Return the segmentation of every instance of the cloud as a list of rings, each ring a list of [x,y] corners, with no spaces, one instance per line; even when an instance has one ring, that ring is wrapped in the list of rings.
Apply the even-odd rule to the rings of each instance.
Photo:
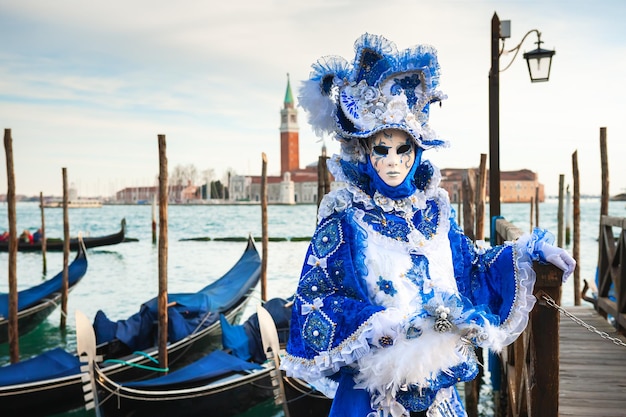
[[[200,170],[213,168],[218,176],[230,167],[243,174],[259,174],[261,152],[267,153],[271,174],[279,172],[279,114],[289,72],[294,94],[315,60],[327,54],[353,59],[353,43],[364,31],[383,34],[402,48],[423,42],[437,47],[442,68],[442,88],[450,98],[432,112],[430,125],[444,138],[452,141],[452,149],[425,155],[442,167],[477,166],[481,153],[488,153],[488,87],[490,22],[495,9],[502,20],[511,19],[513,34],[506,47],[513,47],[529,29],[539,28],[546,48],[557,48],[550,83],[531,85],[521,56],[501,76],[501,169],[528,168],[538,172],[549,193],[556,193],[559,173],[571,174],[571,153],[578,148],[587,194],[600,192],[598,129],[607,125],[614,194],[626,186],[626,175],[619,161],[626,150],[619,139],[626,133],[621,108],[624,87],[621,80],[626,58],[622,2],[602,0],[595,2],[554,0],[515,2],[477,1],[360,1],[358,8],[353,1],[302,1],[264,0],[246,3],[190,1],[177,2],[149,1],[87,3],[74,0],[50,2],[25,0],[4,2],[0,14],[0,60],[0,119],[13,133],[18,194],[60,193],[60,167],[68,165],[70,177],[79,178],[87,193],[108,192],[111,187],[153,180],[158,170],[156,134],[166,134],[170,164],[195,164]],[[300,158],[302,165],[316,160],[322,145],[308,127],[300,111]],[[533,49],[532,35],[522,49]],[[326,140],[331,154],[337,145]]]

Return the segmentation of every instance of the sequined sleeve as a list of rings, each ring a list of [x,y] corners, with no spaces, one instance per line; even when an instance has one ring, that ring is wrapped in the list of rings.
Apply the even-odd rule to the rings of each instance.
[[[452,219],[449,233],[454,262],[455,275],[459,292],[470,300],[474,306],[481,306],[497,316],[499,320],[498,332],[501,336],[492,341],[493,345],[489,347],[497,351],[514,341],[524,329],[528,322],[529,313],[532,309],[536,300],[532,294],[536,276],[532,266],[532,261],[527,251],[521,245],[511,242],[485,249],[477,248],[462,232],[457,224]]]
[[[343,366],[350,364],[369,351],[368,337],[372,331],[372,316],[384,308],[370,304],[358,275],[359,266],[354,262],[355,252],[349,243],[358,238],[354,229],[348,225],[345,219],[346,212],[332,214],[319,224],[308,249],[297,289],[293,307],[290,334],[286,355],[281,366],[287,373],[312,381],[334,374]]]

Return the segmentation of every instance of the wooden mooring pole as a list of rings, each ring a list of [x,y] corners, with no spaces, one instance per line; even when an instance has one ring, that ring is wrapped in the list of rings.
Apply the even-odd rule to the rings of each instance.
[[[63,249],[63,267],[61,307],[61,311],[60,326],[61,330],[65,330],[67,322],[67,307],[69,287],[69,270],[68,270],[70,246],[69,215],[68,210],[68,202],[69,198],[68,194],[67,173],[66,167],[62,167],[63,193],[63,228],[64,232]]]
[[[327,156],[326,147],[323,145],[321,154],[318,158],[318,164],[317,168],[318,178],[317,205],[318,209],[323,198],[330,190],[331,178],[328,169],[327,164],[329,157]]]
[[[533,230],[534,220],[534,197],[531,196],[530,199],[530,216],[529,220],[530,224],[530,232],[531,234]]]
[[[577,151],[572,154],[573,184],[574,184],[573,201],[573,251],[572,255],[577,263],[574,272],[574,302],[576,306],[581,306],[580,271],[581,266],[580,261],[580,198],[579,173]]]
[[[558,203],[557,220],[557,246],[563,248],[563,237],[564,221],[563,216],[564,216],[563,212],[564,202],[564,175],[560,173],[559,178]]]
[[[6,157],[7,179],[7,197],[8,211],[9,233],[9,247],[8,270],[9,294],[8,329],[8,337],[11,363],[17,363],[19,360],[19,345],[18,312],[18,302],[17,279],[16,269],[17,267],[17,244],[18,246],[16,223],[16,211],[15,182],[11,131],[11,129],[5,129],[4,134],[4,144]]]
[[[570,217],[571,209],[571,194],[569,184],[566,188],[565,214],[565,242],[566,246],[569,246],[571,241],[571,215]]]
[[[600,127],[600,139],[599,137],[600,144],[601,168],[601,202],[599,223],[598,238],[602,240],[602,220],[603,216],[608,216],[609,198],[610,198],[609,187],[609,178],[608,153],[606,127]],[[598,260],[597,265],[600,266],[602,253],[599,250],[598,255]]]
[[[475,236],[476,240],[485,240],[484,230],[485,204],[486,196],[486,181],[487,167],[486,169],[487,154],[481,154],[479,170],[477,174],[475,203],[476,207],[476,217]]]
[[[262,153],[262,163],[261,186],[261,207],[262,229],[262,248],[261,271],[261,298],[263,302],[267,301],[267,268],[268,246],[268,222],[267,203],[268,205],[267,196],[267,157],[265,153]]]
[[[158,268],[158,322],[159,326],[158,335],[158,354],[159,366],[163,369],[168,369],[168,354],[167,350],[168,332],[168,278],[167,273],[168,251],[168,220],[167,216],[168,204],[168,167],[166,151],[166,139],[165,135],[158,135],[159,161],[159,223]]]
[[[43,275],[45,276],[47,273],[47,259],[46,252],[47,248],[45,227],[44,203],[43,194],[44,193],[40,192],[40,201],[41,223],[41,231],[40,235],[41,243],[42,258],[43,266]]]
[[[486,191],[486,164],[487,154],[481,154],[480,164],[477,172],[470,170],[464,175],[462,184],[463,206],[463,214],[464,228],[466,235],[472,239],[477,240],[484,240],[484,234],[485,199]],[[478,417],[478,406],[480,389],[482,384],[483,372],[481,365],[477,377],[473,380],[464,384],[465,400],[465,406],[468,417]],[[484,364],[482,359],[483,353],[482,348],[476,348],[476,354],[480,364]],[[473,207],[465,208],[472,205],[473,202]],[[471,230],[471,234],[466,232]],[[468,216],[470,220],[468,223]]]
[[[496,409],[496,415],[519,416],[558,416],[559,398],[559,372],[560,366],[559,355],[560,350],[559,330],[560,312],[548,304],[544,298],[545,295],[560,305],[561,299],[562,271],[553,265],[534,262],[533,267],[536,273],[536,281],[532,294],[538,299],[530,315],[528,325],[516,340],[500,353],[502,367],[494,367],[503,371],[500,381],[505,388],[501,391],[508,393],[504,398],[506,407]],[[496,221],[496,243],[502,244],[506,241],[514,241],[524,233],[520,229],[503,219]]]
[[[540,221],[539,205],[540,201],[539,196],[539,189],[537,186],[535,189],[535,227],[539,227],[540,224],[539,219]]]
[[[600,220],[603,215],[608,215],[609,197],[609,179],[608,156],[607,142],[606,127],[600,127],[600,144],[601,166],[601,178],[602,182],[601,193],[601,199]]]
[[[153,244],[157,244],[157,224],[156,217],[157,219],[156,208],[156,195],[153,195],[152,208],[152,223],[151,228],[152,226],[152,242]]]
[[[325,182],[324,167],[325,159],[321,154],[318,158],[317,173],[317,179],[318,183],[317,192],[317,200],[316,202],[318,209],[324,194]]]
[[[470,169],[464,171],[462,179],[462,196],[463,204],[462,208],[463,222],[463,229],[466,236],[473,241],[475,238],[474,229],[475,231],[475,214],[474,199],[475,193],[474,189],[475,177],[474,171]]]

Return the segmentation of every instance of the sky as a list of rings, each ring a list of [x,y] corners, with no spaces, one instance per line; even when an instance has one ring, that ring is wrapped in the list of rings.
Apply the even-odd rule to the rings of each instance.
[[[125,187],[156,185],[159,171],[158,134],[165,134],[168,167],[195,165],[198,171],[213,170],[216,179],[222,179],[228,170],[241,175],[261,175],[263,152],[267,156],[269,176],[280,174],[280,116],[288,75],[297,101],[299,84],[308,77],[312,64],[323,55],[340,55],[352,62],[354,41],[365,32],[383,35],[402,49],[423,43],[437,48],[441,69],[440,88],[449,98],[431,109],[430,125],[442,139],[450,141],[451,148],[425,151],[425,157],[441,168],[478,167],[481,154],[489,151],[488,88],[491,22],[494,13],[511,23],[511,37],[504,42],[505,51],[518,45],[530,29],[542,32],[543,48],[556,50],[549,82],[531,83],[522,53],[535,48],[536,35],[527,36],[509,69],[500,73],[500,167],[503,171],[527,168],[538,173],[548,195],[557,195],[560,174],[573,192],[572,158],[577,151],[581,195],[601,194],[600,128],[606,126],[611,196],[626,191],[626,121],[624,73],[626,66],[626,3],[622,0],[434,0],[326,0],[182,1],[148,0],[89,2],[78,0],[0,0],[0,126],[11,131],[17,195],[63,195],[62,169],[66,167],[68,184],[85,197],[111,195]],[[299,111],[301,167],[316,161],[324,143],[331,154],[339,151],[333,138],[317,138],[307,124],[303,109]],[[0,168],[0,195],[7,191],[7,170]],[[499,58],[501,69],[510,64],[512,53]]]

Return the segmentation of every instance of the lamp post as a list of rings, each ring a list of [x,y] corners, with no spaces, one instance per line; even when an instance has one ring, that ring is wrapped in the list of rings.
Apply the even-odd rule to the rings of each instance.
[[[515,52],[514,56],[504,69],[500,71],[500,57],[504,51],[504,39],[510,38],[510,21],[500,21],[495,12],[492,19],[491,36],[491,68],[489,74],[489,188],[490,226],[490,244],[495,245],[496,241],[495,218],[499,217],[501,213],[500,198],[499,130],[499,73],[508,69],[515,59],[524,40],[532,33],[537,33],[537,49],[523,54],[527,62],[531,82],[537,82],[548,81],[552,61],[555,51],[541,49],[541,33],[535,29],[528,31],[517,46],[505,52]],[[490,358],[489,365],[496,404],[499,397],[496,393],[500,391],[500,368],[497,361]],[[502,47],[499,45],[502,39]],[[496,410],[500,409],[498,404]]]
[[[531,82],[537,82],[548,81],[550,72],[552,58],[556,52],[552,50],[541,49],[541,33],[535,29],[528,31],[517,46],[505,52],[516,52],[508,65],[501,72],[500,67],[500,57],[504,51],[504,39],[510,38],[510,21],[501,21],[495,12],[492,19],[491,36],[491,68],[489,74],[489,201],[491,225],[490,236],[491,245],[495,244],[495,223],[493,219],[501,214],[499,147],[499,73],[508,69],[516,57],[523,42],[532,33],[537,33],[537,48],[522,55],[527,62]],[[502,47],[499,46],[502,39]]]

